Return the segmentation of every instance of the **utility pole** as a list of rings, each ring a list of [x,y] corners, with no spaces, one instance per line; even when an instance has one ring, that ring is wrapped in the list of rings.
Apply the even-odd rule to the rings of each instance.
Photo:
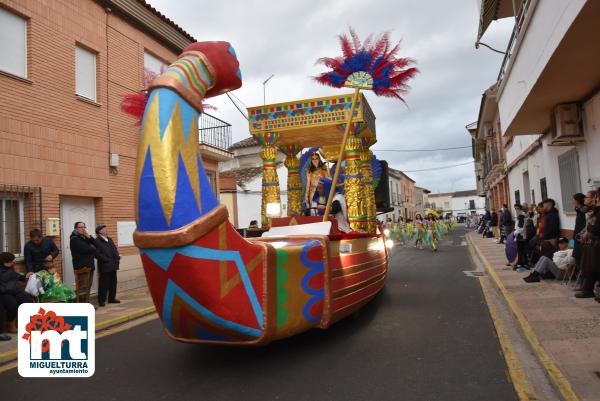
[[[274,74],[270,74],[272,75],[266,79],[263,83],[263,104],[266,105],[266,85],[270,79],[271,80],[274,76]]]

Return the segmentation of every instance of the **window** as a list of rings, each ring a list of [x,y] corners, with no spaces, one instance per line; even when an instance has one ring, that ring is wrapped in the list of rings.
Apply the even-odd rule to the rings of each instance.
[[[531,189],[531,194],[532,204],[535,205],[536,203],[535,193],[534,189]]]
[[[76,50],[76,94],[89,100],[96,101],[96,54],[77,45]]]
[[[10,252],[16,255],[21,255],[24,244],[24,228],[23,203],[21,199],[0,199],[0,252]]]
[[[27,77],[27,20],[16,15],[0,7],[0,70],[25,78]]]
[[[542,201],[548,198],[547,189],[546,178],[542,178],[541,180],[540,178],[540,185],[541,197],[541,201]]]
[[[469,209],[474,210],[472,209],[476,209],[475,204],[475,200],[469,200]]]
[[[207,170],[206,169],[206,174],[210,184],[212,190],[216,197],[219,193],[217,190],[217,184],[216,173],[215,171]]]
[[[144,53],[144,88],[147,88],[154,78],[164,72],[168,66],[165,62],[152,54],[146,51]]]
[[[520,200],[520,191],[518,190],[516,190],[514,194],[515,202],[515,204],[519,204],[521,203]]]
[[[575,148],[564,153],[558,157],[559,172],[561,191],[562,207],[564,212],[572,212],[571,197],[575,194],[581,192],[581,186],[578,155]]]
[[[523,178],[524,194],[524,198],[525,202],[530,203],[531,203],[530,192],[530,181],[528,172],[524,172],[526,173],[523,173]]]

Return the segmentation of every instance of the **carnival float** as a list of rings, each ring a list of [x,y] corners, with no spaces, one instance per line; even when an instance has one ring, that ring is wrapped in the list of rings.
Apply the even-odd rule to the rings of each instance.
[[[361,308],[383,288],[387,274],[388,256],[383,233],[377,222],[372,168],[376,169],[377,162],[369,149],[376,141],[375,118],[361,90],[372,90],[375,94],[399,98],[408,90],[406,83],[416,72],[411,59],[397,58],[398,46],[390,46],[388,34],[361,42],[351,30],[351,37],[340,36],[344,56],[319,60],[332,70],[317,77],[317,81],[337,88],[346,87],[354,89],[353,93],[248,108],[249,132],[262,144],[261,157],[263,162],[262,227],[268,230],[259,238],[243,238],[228,220],[228,211],[212,191],[203,167],[198,144],[198,119],[203,99],[237,89],[242,83],[237,57],[232,47],[227,42],[200,42],[189,45],[176,61],[153,81],[146,92],[126,97],[122,109],[141,118],[135,189],[137,224],[134,240],[140,251],[150,293],[167,334],[175,340],[192,343],[214,343],[230,345],[261,345],[315,328],[324,329]],[[313,197],[327,200],[313,216],[306,216],[305,187],[299,157],[301,150],[312,147],[335,165],[331,181]],[[280,217],[280,187],[276,170],[277,152],[286,154],[288,204],[286,217]],[[349,229],[342,230],[339,217],[329,216],[336,200],[341,203]]]

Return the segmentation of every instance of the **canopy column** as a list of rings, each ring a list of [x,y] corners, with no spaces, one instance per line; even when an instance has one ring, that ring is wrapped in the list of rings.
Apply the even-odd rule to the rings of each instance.
[[[267,214],[267,205],[276,205],[272,207],[278,208],[279,212],[281,210],[280,191],[279,182],[277,172],[277,158],[278,150],[275,145],[279,136],[277,133],[270,132],[254,134],[256,138],[262,145],[260,156],[263,162],[262,183],[261,221],[263,228],[269,228],[271,224],[270,218]]]
[[[350,226],[354,231],[366,232],[368,227],[364,191],[365,190],[360,165],[360,156],[362,145],[361,139],[355,134],[351,134],[348,138],[344,152],[345,167],[344,168],[344,189],[347,206],[348,218]]]
[[[288,217],[292,217],[296,215],[300,215],[302,212],[302,184],[300,174],[300,162],[296,155],[300,152],[301,148],[297,145],[286,145],[279,148],[286,156],[284,164],[288,170],[287,187],[287,213]]]
[[[377,229],[375,194],[375,190],[371,166],[371,162],[373,155],[372,151],[368,148],[375,142],[370,138],[362,138],[362,148],[360,154],[362,176],[365,189],[363,193],[364,197],[365,207],[367,219],[367,231],[370,233],[376,233]]]

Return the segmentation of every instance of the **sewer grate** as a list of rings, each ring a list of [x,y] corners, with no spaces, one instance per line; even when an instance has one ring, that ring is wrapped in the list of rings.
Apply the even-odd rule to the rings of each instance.
[[[464,274],[468,277],[483,277],[487,276],[487,273],[480,271],[475,271],[469,270],[471,271],[463,271]]]

